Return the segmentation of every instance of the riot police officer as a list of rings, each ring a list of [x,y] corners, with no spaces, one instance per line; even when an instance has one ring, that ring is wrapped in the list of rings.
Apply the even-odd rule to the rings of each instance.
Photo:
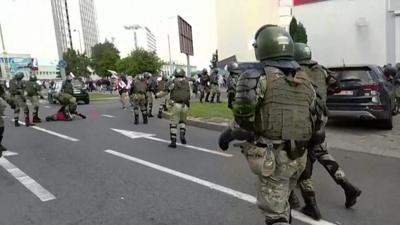
[[[190,86],[188,78],[185,77],[185,71],[182,69],[177,69],[173,72],[175,77],[172,81],[168,82],[164,91],[157,93],[157,98],[170,94],[170,98],[171,110],[170,135],[171,142],[168,146],[172,148],[176,148],[178,126],[180,133],[180,140],[183,145],[187,143],[185,135],[186,135],[186,129],[187,113],[190,106]]]
[[[39,106],[40,106],[39,102],[39,98],[41,95],[41,85],[37,83],[37,78],[35,74],[31,74],[29,78],[29,81],[26,82],[26,86],[25,87],[27,98],[31,103],[33,110],[33,123],[40,123],[41,121],[41,119],[39,117]]]
[[[5,129],[4,124],[4,120],[3,118],[6,107],[3,103],[4,102],[0,101],[0,158],[2,157],[2,153],[5,151],[7,151],[7,148],[3,146],[2,142]],[[6,92],[5,86],[2,84],[0,84],[0,97],[5,100],[8,104],[12,104],[10,99]]]
[[[328,172],[335,182],[343,188],[346,198],[346,207],[349,208],[355,204],[357,197],[362,193],[359,189],[350,183],[346,177],[344,172],[340,167],[336,160],[329,153],[327,147],[327,141],[319,144],[310,143],[308,150],[308,159],[307,166],[300,179],[299,184],[305,204],[301,211],[305,214],[317,220],[321,218],[320,210],[318,209],[315,197],[315,193],[311,177],[314,163],[316,159]],[[326,108],[326,100],[329,90],[338,90],[338,83],[334,77],[322,66],[312,59],[311,49],[305,43],[295,43],[295,59],[301,66],[303,70],[308,76],[316,87],[316,93],[321,99],[320,103]],[[324,127],[327,121],[327,113],[325,113],[326,119],[324,122]]]
[[[24,111],[25,115],[25,122],[26,126],[35,125],[30,122],[28,105],[26,104],[25,91],[25,84],[23,80],[24,76],[24,72],[17,72],[14,77],[10,80],[10,93],[15,106],[14,111],[14,119],[15,125],[16,127],[20,126],[19,121],[19,116],[21,109]]]
[[[146,93],[148,89],[147,81],[144,75],[142,74],[138,74],[132,81],[131,88],[129,93],[133,103],[134,115],[134,123],[137,124],[139,123],[139,109],[142,113],[143,123],[146,124],[148,123],[148,118],[146,104],[147,98]]]
[[[254,45],[256,58],[264,65],[264,71],[250,70],[243,72],[238,80],[236,91],[235,102],[233,103],[234,121],[237,125],[223,132],[220,137],[220,145],[221,149],[227,149],[226,140],[226,134],[238,139],[234,134],[239,130],[246,131],[246,135],[239,137],[247,141],[242,144],[242,150],[253,173],[257,175],[260,181],[258,199],[258,205],[264,212],[266,225],[290,224],[290,208],[288,200],[288,196],[295,186],[306,165],[307,159],[307,144],[316,132],[313,132],[314,120],[320,120],[320,112],[316,106],[316,95],[312,83],[294,59],[294,44],[291,37],[285,30],[274,25],[264,25],[256,32]]]
[[[147,81],[147,86],[146,99],[146,103],[148,111],[148,117],[153,117],[152,111],[153,105],[153,93],[157,92],[156,91],[157,86],[157,82],[156,80],[151,73],[147,72],[145,72],[144,75]]]
[[[210,88],[210,77],[209,77],[207,69],[204,68],[202,71],[200,78],[200,83],[199,87],[200,93],[200,102],[202,103],[205,96],[205,102],[209,102]]]
[[[162,75],[160,80],[159,80],[157,84],[156,93],[158,93],[164,90],[166,90],[165,89],[168,79],[166,75]],[[157,117],[161,119],[162,117],[162,112],[166,110],[166,101],[165,97],[163,97],[160,99],[160,103],[158,112]]]
[[[214,68],[211,73],[210,79],[211,89],[211,99],[210,103],[214,103],[215,95],[216,97],[216,101],[217,103],[221,103],[220,99],[221,91],[220,93],[219,80],[218,69],[216,68]]]
[[[61,90],[59,97],[60,102],[64,108],[64,112],[66,116],[66,120],[70,121],[71,120],[73,119],[73,114],[77,114],[77,103],[76,99],[73,95],[74,89],[72,82],[74,78],[74,75],[70,74],[68,75],[67,75],[65,80],[62,85]]]
[[[227,85],[228,103],[228,107],[232,109],[232,104],[234,100],[235,96],[236,83],[240,73],[239,65],[235,62],[234,62],[227,65],[227,69],[229,73],[229,75],[227,79]]]

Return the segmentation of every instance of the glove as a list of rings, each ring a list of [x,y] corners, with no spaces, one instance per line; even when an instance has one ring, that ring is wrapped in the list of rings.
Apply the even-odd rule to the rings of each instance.
[[[190,108],[190,101],[185,102],[185,105],[188,105],[186,106]]]

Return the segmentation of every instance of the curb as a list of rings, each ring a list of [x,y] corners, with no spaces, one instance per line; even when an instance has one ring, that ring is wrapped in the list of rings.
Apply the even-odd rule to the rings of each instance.
[[[113,100],[117,100],[120,98],[116,97],[111,97],[113,98],[100,98],[90,99],[90,101],[102,101]]]
[[[220,132],[226,129],[229,125],[227,122],[220,123],[210,122],[203,121],[199,119],[191,117],[188,117],[187,121],[187,125],[205,129],[216,131]],[[163,111],[162,117],[165,119],[170,119],[171,115],[170,113],[164,112]]]

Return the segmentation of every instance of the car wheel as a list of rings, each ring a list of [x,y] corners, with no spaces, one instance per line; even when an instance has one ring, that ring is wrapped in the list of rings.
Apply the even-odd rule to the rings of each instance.
[[[88,100],[87,98],[84,102],[85,104],[89,104],[90,102],[89,98]]]

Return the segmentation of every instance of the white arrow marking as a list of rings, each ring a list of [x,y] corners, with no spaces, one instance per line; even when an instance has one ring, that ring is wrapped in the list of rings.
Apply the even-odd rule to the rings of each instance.
[[[159,165],[137,158],[128,155],[112,150],[105,150],[105,152],[121,158],[127,159],[128,160],[154,169],[177,177],[181,178],[185,180],[190,181],[209,188],[215,190],[219,191],[232,196],[241,200],[248,202],[252,204],[256,204],[258,200],[254,196],[228,188],[193,176]],[[324,220],[316,221],[297,211],[293,210],[291,211],[293,218],[306,223],[310,225],[335,225],[335,224]]]
[[[1,158],[0,159],[0,166],[1,166],[14,177],[29,190],[35,195],[43,202],[53,200],[57,198],[38,183],[9,161],[5,158],[3,157]]]
[[[1,154],[5,157],[18,155],[18,153],[10,151],[5,151]]]
[[[49,133],[48,134],[56,136],[61,138],[67,140],[74,142],[78,142],[80,140],[60,133],[59,133],[36,126],[30,126],[31,128],[41,131],[45,133]],[[25,126],[25,123],[21,121],[19,121],[20,124]],[[13,121],[12,119],[11,121]]]
[[[154,136],[156,135],[152,134],[144,133],[131,131],[112,128],[110,129],[125,136],[132,138],[132,139],[143,138],[151,140],[165,143],[169,143],[171,141],[155,137]],[[176,144],[179,146],[180,146],[191,149],[209,153],[225,157],[232,157],[233,155],[204,148],[190,145],[185,145],[178,143]]]
[[[116,117],[112,115],[103,114],[100,116],[104,117],[109,118],[114,118]]]

